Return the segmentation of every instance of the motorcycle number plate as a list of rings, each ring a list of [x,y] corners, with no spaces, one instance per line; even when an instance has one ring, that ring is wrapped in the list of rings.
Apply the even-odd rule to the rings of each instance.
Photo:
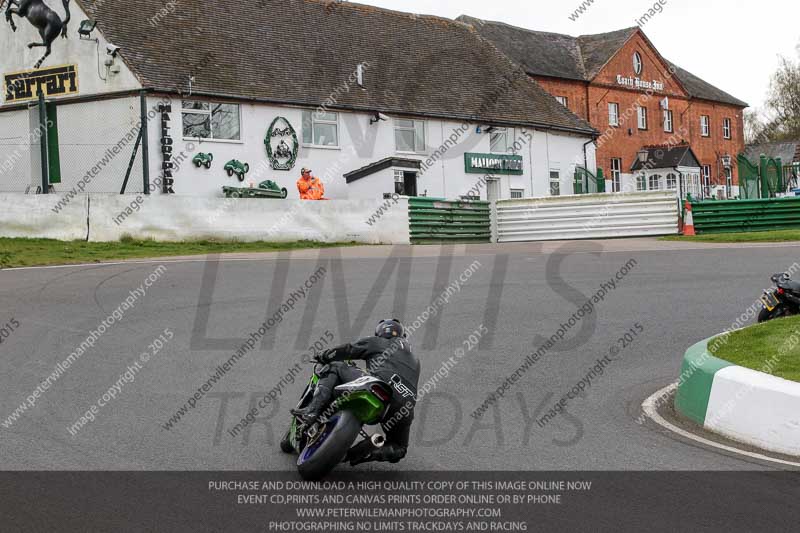
[[[770,312],[774,310],[780,303],[774,292],[768,292],[761,297],[761,301],[765,308]]]

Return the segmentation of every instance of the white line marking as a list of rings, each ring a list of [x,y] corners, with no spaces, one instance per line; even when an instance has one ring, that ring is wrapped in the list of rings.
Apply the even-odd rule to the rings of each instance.
[[[666,246],[659,248],[608,249],[592,251],[582,250],[576,250],[568,252],[573,255],[586,254],[611,254],[645,252],[704,251],[740,250],[750,248],[789,248],[800,247],[800,243],[792,242],[760,243],[736,243],[736,247],[726,243],[708,243],[698,244],[682,243],[678,241],[665,241],[675,242],[684,246]],[[0,272],[73,268],[115,266],[130,264],[162,264],[198,263],[208,261],[206,256],[216,254],[201,254],[194,258],[172,259],[166,258],[161,260],[148,258],[102,262],[6,268],[0,268]],[[220,254],[219,262],[256,262],[276,259],[280,251],[271,252],[232,252]],[[558,247],[568,243],[596,242],[602,245],[604,241],[538,241],[542,244],[554,245],[553,249],[538,253],[539,256],[547,256],[558,252]],[[410,257],[438,257],[434,256],[415,255],[413,250],[436,247],[440,245],[430,245],[412,247]],[[466,256],[470,249],[467,245],[461,245],[464,249],[458,254],[459,247],[454,250],[454,256]],[[481,253],[472,253],[471,256],[490,257],[497,255],[497,251]],[[303,252],[331,249],[302,248],[290,251]],[[389,247],[392,245],[361,245],[349,249],[368,248],[375,246]],[[364,257],[353,256],[349,258],[344,255],[343,259],[363,259]],[[255,254],[245,257],[225,257],[243,254]],[[381,258],[389,257],[388,253],[386,256],[369,256],[365,258]],[[294,258],[300,260],[312,260],[316,258]],[[522,245],[533,244],[529,243],[508,243]],[[528,256],[527,262],[536,258]]]
[[[688,439],[701,443],[705,445],[737,454],[760,460],[789,466],[800,467],[800,463],[773,458],[762,454],[742,450],[703,438],[688,432],[670,423],[658,414],[657,409],[657,398],[669,396],[677,387],[677,383],[674,383],[657,392],[645,400],[642,406],[645,415],[661,426]]]

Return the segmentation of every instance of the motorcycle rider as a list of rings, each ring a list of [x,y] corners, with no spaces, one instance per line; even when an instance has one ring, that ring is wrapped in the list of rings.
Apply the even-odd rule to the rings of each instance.
[[[396,319],[379,321],[374,336],[363,338],[351,344],[345,344],[327,351],[318,357],[318,361],[326,366],[319,372],[320,378],[311,402],[306,408],[292,410],[292,414],[299,417],[308,425],[316,421],[333,398],[334,389],[338,385],[351,382],[365,375],[361,369],[348,362],[354,360],[365,360],[369,374],[375,376],[393,387],[394,391],[391,402],[384,419],[393,423],[383,425],[386,435],[385,445],[378,449],[362,447],[357,451],[365,451],[366,455],[350,454],[347,459],[353,465],[371,461],[382,461],[396,463],[403,459],[407,452],[420,372],[420,363],[412,352],[403,325]]]

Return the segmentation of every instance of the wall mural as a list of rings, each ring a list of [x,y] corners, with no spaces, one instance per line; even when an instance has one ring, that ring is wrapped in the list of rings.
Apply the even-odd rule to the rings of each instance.
[[[227,173],[229,177],[235,174],[240,182],[245,181],[245,175],[249,172],[250,168],[249,163],[243,163],[238,160],[234,159],[225,164],[223,168]]]
[[[194,156],[193,161],[196,167],[200,168],[201,166],[205,166],[206,169],[210,169],[213,161],[213,153],[203,153],[201,152]]]
[[[299,143],[298,138],[295,130],[285,117],[276,117],[269,128],[264,141],[266,147],[268,158],[274,170],[279,170],[290,171],[294,166],[298,157]]]
[[[47,49],[44,55],[33,67],[37,70],[51,53],[51,45],[60,34],[63,38],[67,38],[67,27],[71,17],[69,6],[69,0],[61,0],[65,10],[65,17],[63,21],[58,14],[47,6],[43,0],[5,0],[8,2],[5,13],[5,18],[15,33],[17,28],[12,15],[27,19],[38,31],[42,39],[41,43],[33,42],[28,44],[28,48],[43,47]],[[4,1],[0,0],[0,8]]]

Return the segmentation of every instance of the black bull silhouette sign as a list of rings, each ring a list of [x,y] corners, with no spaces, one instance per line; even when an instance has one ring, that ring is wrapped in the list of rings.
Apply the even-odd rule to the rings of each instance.
[[[42,47],[47,48],[44,56],[38,60],[34,67],[37,70],[51,53],[52,44],[58,36],[67,37],[67,26],[71,18],[69,6],[69,0],[61,0],[66,14],[63,21],[60,16],[45,4],[44,0],[0,0],[0,8],[7,1],[5,17],[14,32],[18,29],[13,19],[13,15],[27,19],[39,32],[42,42],[33,42],[28,44],[28,48]]]

